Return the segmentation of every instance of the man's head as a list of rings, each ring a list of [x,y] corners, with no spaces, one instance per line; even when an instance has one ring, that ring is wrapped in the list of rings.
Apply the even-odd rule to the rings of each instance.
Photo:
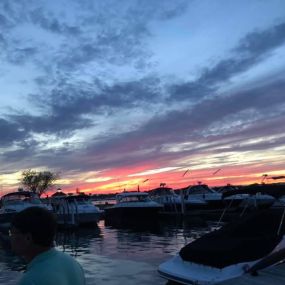
[[[24,256],[24,257],[30,254],[30,252],[52,247],[55,235],[56,229],[56,220],[54,215],[45,208],[37,207],[30,207],[16,214],[11,223],[11,228],[10,232],[11,242],[12,249],[19,255]]]

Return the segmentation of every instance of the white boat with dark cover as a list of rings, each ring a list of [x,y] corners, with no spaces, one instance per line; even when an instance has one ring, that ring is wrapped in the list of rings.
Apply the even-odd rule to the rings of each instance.
[[[278,256],[278,253],[283,253],[285,246],[284,229],[284,209],[267,209],[247,216],[234,223],[228,224],[220,229],[205,235],[182,248],[178,254],[170,260],[163,263],[159,266],[158,272],[163,278],[183,284],[195,284],[199,285],[206,284],[217,284],[223,281],[238,277],[244,274],[252,268],[258,269],[258,264],[266,264],[267,260],[272,260],[270,266],[280,261],[270,257]]]
[[[134,221],[138,223],[144,222],[146,223],[151,222],[158,218],[158,214],[160,210],[164,207],[156,202],[151,200],[148,193],[144,192],[124,192],[116,195],[116,204],[112,206],[105,209],[105,218],[107,222],[123,222]]]

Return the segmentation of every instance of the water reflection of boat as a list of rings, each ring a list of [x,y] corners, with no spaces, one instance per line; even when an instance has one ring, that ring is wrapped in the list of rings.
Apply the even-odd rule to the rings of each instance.
[[[142,224],[143,223],[150,223],[154,221],[158,218],[158,212],[162,209],[162,205],[150,199],[148,193],[142,192],[124,192],[116,195],[116,204],[110,207],[105,208],[105,221],[110,224],[111,223],[126,223],[133,222]]]
[[[94,227],[87,227],[79,228],[75,230],[71,230],[57,231],[55,241],[57,246],[60,250],[65,251],[75,256],[81,255],[89,252],[91,243],[95,240],[97,245],[101,246],[100,245],[103,239],[103,236],[100,228],[98,226]]]
[[[229,224],[218,230],[205,235],[182,248],[179,253],[172,259],[161,264],[158,270],[159,274],[164,278],[184,284],[215,284],[245,274],[246,270],[266,259],[275,253],[285,248],[283,216],[284,210],[271,210],[269,209],[250,215],[235,223]]]

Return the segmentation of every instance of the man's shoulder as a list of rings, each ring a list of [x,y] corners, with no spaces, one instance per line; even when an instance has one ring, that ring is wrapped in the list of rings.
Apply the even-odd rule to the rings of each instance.
[[[17,284],[18,285],[37,285],[37,283],[33,275],[34,274],[32,274],[28,272],[24,273],[24,274],[20,280]]]
[[[73,257],[67,253],[59,251],[57,251],[53,261],[51,261],[52,265],[51,267],[60,269],[57,271],[63,271],[68,272],[71,274],[69,275],[78,274],[84,274],[84,273],[83,269],[80,263]]]
[[[67,253],[61,251],[57,251],[55,257],[55,259],[57,259],[62,262],[74,264],[76,264],[80,266],[81,266],[76,259]]]

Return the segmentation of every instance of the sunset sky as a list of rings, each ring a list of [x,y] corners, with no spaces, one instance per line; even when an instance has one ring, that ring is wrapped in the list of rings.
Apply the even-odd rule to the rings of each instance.
[[[37,171],[48,170],[61,174],[56,186],[66,191],[73,191],[77,188],[84,192],[106,193],[137,189],[146,190],[157,187],[162,183],[174,188],[182,187],[202,181],[211,185],[240,184],[260,182],[263,174],[270,176],[285,175],[285,0],[216,0],[160,0],[156,1],[144,0],[99,1],[93,0],[0,0],[0,97],[0,194],[17,189],[22,170],[32,169]]]

